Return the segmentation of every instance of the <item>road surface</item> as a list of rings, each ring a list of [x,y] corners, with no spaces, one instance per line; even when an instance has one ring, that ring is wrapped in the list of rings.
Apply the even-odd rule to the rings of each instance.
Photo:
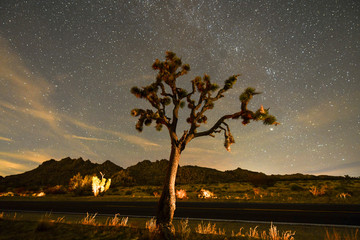
[[[301,223],[335,225],[343,225],[360,226],[360,205],[307,204],[278,204],[256,203],[204,202],[198,202],[178,201],[175,217],[182,218],[214,219],[223,220],[263,221],[268,222]],[[5,211],[33,211],[50,212],[73,213],[83,213],[114,214],[119,213],[124,216],[156,216],[156,202],[122,201],[123,202],[107,201],[14,201],[0,200],[0,212]]]

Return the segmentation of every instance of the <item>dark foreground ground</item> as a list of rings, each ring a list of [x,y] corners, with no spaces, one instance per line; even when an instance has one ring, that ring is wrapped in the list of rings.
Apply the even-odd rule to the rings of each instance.
[[[175,217],[179,218],[200,219],[213,219],[249,221],[277,222],[288,223],[303,223],[333,225],[339,225],[360,226],[360,205],[308,204],[277,204],[255,203],[235,203],[227,202],[223,203],[217,202],[184,202],[178,201]],[[93,213],[113,215],[119,213],[123,216],[155,216],[157,202],[136,202],[124,201],[120,202],[108,201],[8,201],[2,200],[0,203],[0,212],[7,211],[29,211],[69,213]]]

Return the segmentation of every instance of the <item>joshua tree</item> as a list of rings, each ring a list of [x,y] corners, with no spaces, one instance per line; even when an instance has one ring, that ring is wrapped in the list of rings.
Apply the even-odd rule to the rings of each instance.
[[[175,207],[175,181],[181,154],[185,149],[187,144],[193,139],[206,136],[213,136],[218,133],[223,133],[225,138],[224,145],[226,150],[230,151],[230,145],[235,142],[226,120],[231,119],[242,119],[242,124],[247,125],[251,120],[260,121],[267,125],[278,124],[275,117],[268,114],[268,109],[264,109],[262,106],[255,112],[248,109],[248,104],[254,95],[260,94],[253,88],[247,88],[240,96],[241,110],[221,117],[207,130],[203,131],[197,131],[200,126],[207,123],[207,116],[204,114],[209,110],[213,109],[215,102],[224,97],[224,94],[233,87],[239,75],[233,75],[226,80],[222,89],[216,83],[212,83],[209,76],[197,77],[191,81],[192,87],[190,93],[177,85],[177,79],[190,71],[190,65],[182,63],[181,59],[177,57],[175,53],[171,52],[166,52],[166,57],[164,62],[156,59],[152,66],[153,69],[158,71],[155,82],[145,87],[139,88],[134,86],[131,91],[136,97],[146,99],[151,105],[153,109],[132,109],[131,114],[139,119],[135,127],[140,133],[143,129],[143,125],[148,126],[155,122],[155,127],[159,132],[164,125],[168,130],[171,142],[171,151],[169,160],[169,164],[162,193],[158,204],[157,219],[157,224],[166,238],[173,236],[174,230],[172,223]],[[177,128],[179,119],[179,111],[185,106],[189,107],[189,116],[186,120],[190,127],[178,136]]]

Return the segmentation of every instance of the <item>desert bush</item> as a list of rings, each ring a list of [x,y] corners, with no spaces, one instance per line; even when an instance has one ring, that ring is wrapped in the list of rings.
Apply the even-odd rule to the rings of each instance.
[[[12,192],[6,192],[8,193],[4,193],[0,194],[0,196],[7,197],[9,196],[12,197],[16,195]]]
[[[91,195],[92,176],[88,175],[87,175],[83,178],[80,173],[78,173],[71,178],[69,182],[69,191],[74,193],[75,195],[80,196],[87,195]]]
[[[312,186],[310,187],[309,192],[314,196],[320,196],[325,195],[325,194],[327,190],[327,186],[325,185],[324,185],[320,187]]]
[[[203,198],[207,199],[208,198],[215,198],[215,196],[213,192],[209,192],[211,191],[205,189],[201,189],[199,195],[198,193],[198,198]]]
[[[187,190],[181,189],[180,190],[176,190],[176,198],[179,199],[187,199],[188,197],[186,191]]]
[[[106,192],[110,187],[111,181],[111,179],[106,180],[106,178],[104,178],[104,173],[103,175],[100,171],[101,177],[102,175],[101,180],[96,176],[93,176],[92,179],[92,190],[95,197]]]
[[[341,193],[337,195],[339,198],[346,199],[352,196],[348,193]]]

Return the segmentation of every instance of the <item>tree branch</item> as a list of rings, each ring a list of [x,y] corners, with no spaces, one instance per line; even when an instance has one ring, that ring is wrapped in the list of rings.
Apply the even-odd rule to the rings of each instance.
[[[210,129],[202,132],[194,133],[194,138],[210,135],[216,132],[220,127],[223,122],[228,119],[233,119],[237,118],[241,116],[241,112],[237,112],[232,114],[226,115],[225,115],[218,120]]]

